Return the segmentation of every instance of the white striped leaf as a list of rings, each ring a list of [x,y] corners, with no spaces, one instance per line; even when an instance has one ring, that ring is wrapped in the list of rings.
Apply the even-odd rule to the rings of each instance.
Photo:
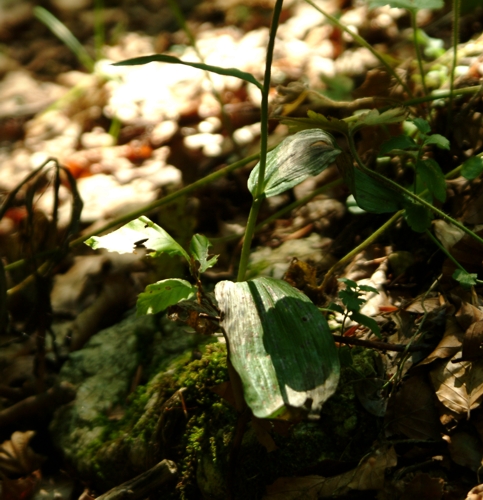
[[[304,416],[314,419],[318,418],[322,405],[336,390],[340,373],[338,354],[326,320],[308,297],[284,281],[266,277],[261,277],[250,281],[236,283],[224,280],[215,286],[215,295],[222,314],[221,324],[227,339],[230,359],[242,381],[245,400],[256,417],[289,419]]]
[[[334,144],[332,137],[321,129],[316,128],[301,131],[285,139],[273,150],[267,154],[267,159],[263,193],[267,198],[282,193],[299,184],[307,178],[318,174],[333,163],[340,151]],[[257,164],[251,172],[248,182],[248,187],[251,193],[255,196],[259,174],[259,164]]]

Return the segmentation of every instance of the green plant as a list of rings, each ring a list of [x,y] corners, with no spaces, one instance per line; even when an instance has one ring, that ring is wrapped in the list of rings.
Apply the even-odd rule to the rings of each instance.
[[[337,304],[331,303],[327,309],[329,311],[334,311],[343,315],[342,330],[344,332],[344,326],[347,319],[367,327],[377,336],[381,338],[380,328],[374,319],[360,312],[361,307],[365,304],[366,300],[363,296],[366,293],[379,294],[378,290],[371,286],[365,285],[359,285],[352,280],[345,278],[341,278],[337,280],[345,285],[345,289],[339,291],[338,295],[345,307],[344,308]]]
[[[212,332],[219,324],[223,329],[229,345],[229,358],[242,382],[245,399],[256,416],[290,418],[304,414],[315,417],[323,402],[335,391],[339,375],[338,357],[325,319],[305,296],[282,281],[265,278],[244,281],[251,244],[260,208],[265,198],[285,192],[309,176],[320,172],[335,160],[359,207],[372,213],[395,213],[383,229],[404,215],[411,228],[419,232],[427,231],[433,216],[439,216],[482,243],[482,238],[432,204],[434,199],[444,201],[446,194],[445,178],[439,166],[426,152],[427,146],[434,145],[448,150],[449,144],[444,136],[432,133],[428,121],[416,116],[411,119],[414,137],[404,134],[389,140],[381,147],[381,154],[401,157],[416,172],[413,186],[404,186],[364,164],[357,153],[355,135],[364,127],[383,127],[408,121],[409,109],[402,106],[384,110],[362,111],[342,120],[329,118],[310,111],[307,119],[287,119],[295,134],[287,138],[272,151],[268,153],[268,98],[273,49],[283,0],[277,0],[273,13],[263,85],[252,75],[234,68],[223,68],[184,61],[172,56],[158,54],[122,61],[116,65],[139,65],[156,61],[174,64],[184,64],[203,70],[236,77],[257,86],[261,92],[261,144],[260,161],[251,173],[248,186],[254,200],[247,222],[236,283],[225,281],[215,286],[216,300],[202,289],[201,274],[216,263],[216,256],[209,256],[210,241],[202,235],[194,235],[187,252],[162,229],[144,216],[132,221],[108,236],[92,237],[85,242],[92,247],[126,252],[143,245],[153,258],[163,252],[186,258],[194,284],[181,279],[168,279],[149,286],[139,297],[137,309],[140,314],[159,312],[169,307],[192,309],[190,324],[204,333]],[[346,317],[366,326],[379,336],[379,329],[375,321],[360,313],[363,292],[373,290],[345,279],[345,288],[339,295],[346,307],[340,310]],[[410,11],[414,24],[417,9],[425,7],[436,8],[442,5],[440,0],[401,1]],[[412,99],[406,103],[417,104],[438,98],[431,96],[415,99],[407,86],[381,55],[377,56]],[[344,134],[347,138],[350,154],[339,150],[328,132]],[[474,160],[464,168],[474,177],[481,171],[480,162]],[[330,269],[321,287],[323,291],[336,270]],[[418,60],[424,88],[424,69],[418,47]],[[314,357],[299,347],[304,343],[312,346]],[[325,14],[333,24],[341,25],[338,21]],[[319,10],[310,0],[305,0]]]

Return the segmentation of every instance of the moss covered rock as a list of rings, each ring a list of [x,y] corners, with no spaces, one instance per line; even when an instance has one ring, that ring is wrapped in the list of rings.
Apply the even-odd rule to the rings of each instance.
[[[188,500],[200,498],[221,499],[227,498],[226,483],[229,476],[232,490],[239,499],[257,499],[263,496],[266,486],[279,477],[314,473],[319,465],[328,461],[358,461],[368,450],[379,431],[379,420],[362,409],[357,399],[354,386],[361,378],[373,376],[378,354],[365,350],[352,350],[353,367],[344,368],[337,393],[324,405],[320,420],[316,422],[301,422],[291,427],[286,426],[284,435],[277,434],[274,428],[269,432],[278,449],[269,453],[261,444],[257,436],[258,429],[248,422],[235,465],[230,465],[231,444],[234,436],[238,417],[234,409],[211,389],[228,380],[225,344],[207,338],[193,350],[193,346],[180,354],[168,356],[162,363],[158,357],[156,369],[151,362],[148,367],[150,378],[126,399],[127,392],[137,363],[127,363],[117,373],[124,381],[125,393],[117,391],[116,400],[123,411],[122,418],[113,419],[106,404],[100,406],[91,420],[75,418],[75,406],[82,405],[82,399],[59,411],[52,426],[53,437],[73,466],[100,492],[133,477],[165,458],[177,462],[179,473],[177,485],[170,498]],[[148,335],[134,335],[140,348],[147,357]],[[70,368],[63,370],[64,377],[83,368]],[[110,388],[107,384],[102,390],[106,399]],[[80,426],[76,430],[71,427],[75,422]],[[97,348],[103,350],[102,343],[96,343]]]

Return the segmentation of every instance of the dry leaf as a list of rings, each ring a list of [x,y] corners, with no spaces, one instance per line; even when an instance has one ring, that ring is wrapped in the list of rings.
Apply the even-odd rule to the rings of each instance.
[[[467,496],[465,500],[483,500],[483,484],[481,484],[476,486],[469,491]]]
[[[444,440],[448,442],[448,448],[452,459],[456,464],[467,467],[476,472],[482,466],[483,451],[481,443],[477,436],[463,431],[458,431],[450,436],[444,436]]]
[[[439,296],[423,298],[420,296],[410,303],[404,310],[412,313],[416,313],[423,314],[427,312],[432,312],[441,307],[442,307],[441,301]]]
[[[453,316],[447,316],[446,321],[445,331],[442,338],[432,353],[428,355],[426,359],[419,364],[428,364],[439,358],[443,359],[448,358],[452,358],[456,353],[460,351],[464,337],[464,331]]]
[[[251,424],[257,438],[260,443],[269,453],[278,449],[278,447],[275,442],[270,433],[271,427],[271,422],[265,419],[259,419],[254,416],[252,416]]]
[[[482,357],[483,357],[483,319],[472,324],[467,330],[463,341],[462,356],[462,360],[469,361],[474,361]]]
[[[478,308],[472,305],[467,302],[462,302],[461,307],[455,315],[458,322],[462,329],[466,331],[473,323],[483,320],[483,312]]]
[[[327,478],[320,476],[311,476],[291,478],[280,478],[267,488],[267,495],[263,496],[263,500],[308,500],[333,497],[345,495],[352,490],[380,490],[384,487],[385,475],[385,470],[396,465],[397,461],[395,452],[393,447],[384,447],[365,457],[355,469],[334,477]]]
[[[433,500],[441,500],[444,490],[444,483],[443,479],[429,476],[429,474],[423,473],[417,473],[406,487],[403,494],[399,500],[412,500],[416,499]]]
[[[0,447],[0,472],[7,476],[25,476],[37,470],[44,461],[44,457],[37,454],[30,448],[29,443],[36,432],[30,431],[22,432],[18,431],[13,433],[10,440],[4,441]]]
[[[469,415],[470,411],[476,408],[480,405],[483,394],[483,361],[472,362],[464,361],[455,363],[450,360],[431,372],[431,379],[438,398],[443,404],[456,413]]]
[[[396,434],[403,434],[409,438],[426,440],[429,439],[438,440],[441,436],[441,429],[438,414],[434,402],[434,392],[423,376],[413,376],[403,382],[401,388],[389,401],[385,422],[388,424],[389,430]]]

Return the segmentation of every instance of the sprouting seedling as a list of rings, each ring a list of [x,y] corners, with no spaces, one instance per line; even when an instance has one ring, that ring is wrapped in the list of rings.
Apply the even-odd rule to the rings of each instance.
[[[374,319],[360,312],[361,309],[367,300],[364,296],[365,293],[379,294],[378,290],[371,286],[367,285],[361,285],[347,278],[340,278],[338,281],[345,284],[345,288],[339,291],[338,295],[345,308],[337,304],[331,303],[327,310],[337,312],[343,315],[342,330],[344,330],[344,326],[347,319],[353,321],[370,329],[377,337],[382,338],[378,324]]]

